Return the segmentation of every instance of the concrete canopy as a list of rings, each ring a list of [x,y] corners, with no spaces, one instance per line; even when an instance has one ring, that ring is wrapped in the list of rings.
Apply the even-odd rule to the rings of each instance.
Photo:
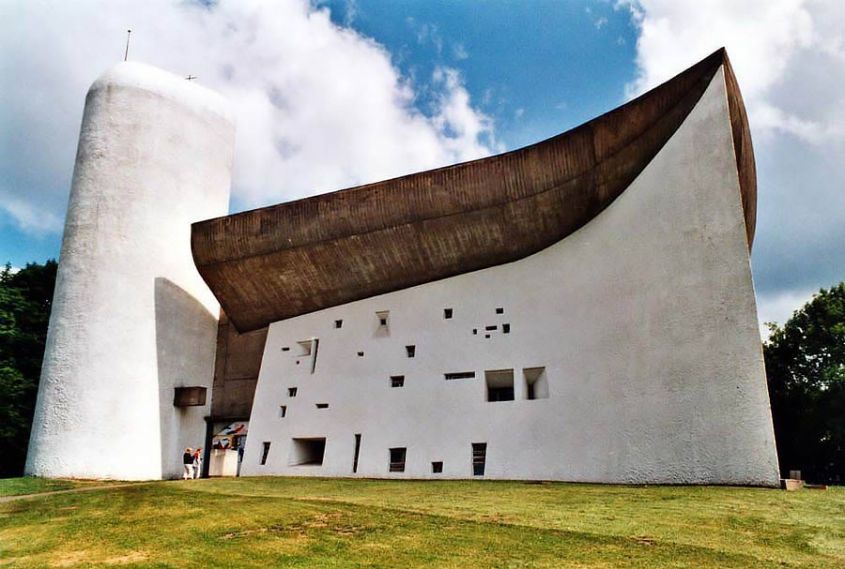
[[[724,66],[734,146],[749,249],[754,235],[756,208],[756,178],[753,151],[743,102],[725,50],[720,49],[674,78],[622,106],[558,136],[521,149],[491,157],[205,221],[192,225],[192,249],[196,266],[239,332],[261,329],[269,323],[385,293],[521,259],[554,244],[586,224],[618,197],[669,140],[701,97],[716,72]]]

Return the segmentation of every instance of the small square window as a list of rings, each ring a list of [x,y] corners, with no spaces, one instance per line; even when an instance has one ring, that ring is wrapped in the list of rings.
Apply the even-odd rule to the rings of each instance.
[[[445,309],[444,310],[444,319],[451,319],[453,316],[453,309],[451,308],[447,308]]]
[[[502,314],[504,313],[504,309],[502,307],[498,307],[495,309],[495,313],[498,314]]]
[[[297,387],[291,387],[289,388],[288,389],[288,396],[291,397],[296,397],[298,389]]]
[[[473,335],[477,335],[478,334],[478,330],[477,329],[473,329],[472,331]]]
[[[415,356],[415,346],[413,345],[408,345],[410,346],[406,346],[406,354],[408,358],[414,358]]]
[[[287,406],[283,405],[281,407],[280,405],[279,416],[280,418],[284,418],[286,415]]]
[[[364,357],[364,352],[362,351],[358,351],[360,352],[357,352],[358,357]]]
[[[375,313],[379,323],[379,327],[384,328],[388,328],[389,324],[389,311],[380,311]]]
[[[396,376],[392,376],[390,377],[391,383],[391,387],[403,387],[404,385],[404,379],[405,379],[403,375],[400,375]]]
[[[437,474],[438,474],[442,473],[443,469],[443,462],[441,461],[434,461],[436,462],[432,462],[432,473]]]
[[[335,328],[338,329],[342,328],[343,322],[343,320],[342,319],[339,319],[335,320]]]

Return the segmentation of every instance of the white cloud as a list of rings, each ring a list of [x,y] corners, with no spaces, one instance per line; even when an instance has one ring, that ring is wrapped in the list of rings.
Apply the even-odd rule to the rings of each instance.
[[[760,325],[760,333],[763,340],[768,339],[769,335],[767,324],[771,322],[783,326],[791,317],[795,311],[799,309],[810,300],[817,290],[808,290],[804,291],[786,291],[779,293],[760,295],[757,300],[758,312],[758,318]]]
[[[483,156],[493,149],[493,121],[475,108],[457,70],[440,68],[421,86],[399,73],[385,47],[351,30],[333,25],[327,11],[302,0],[223,0],[208,7],[180,0],[153,0],[144,3],[116,0],[106,3],[89,1],[0,3],[0,130],[3,134],[0,150],[0,207],[15,218],[22,228],[35,232],[60,230],[70,182],[85,91],[101,72],[122,59],[126,28],[133,28],[130,57],[181,74],[195,74],[201,83],[223,93],[235,106],[238,125],[233,192],[240,206],[258,206]],[[421,112],[416,105],[418,89],[432,90],[434,106]]]
[[[720,47],[726,47],[738,79],[749,115],[758,169],[758,222],[753,255],[755,279],[761,300],[761,318],[768,319],[767,312],[783,320],[777,309],[808,298],[806,291],[827,287],[845,278],[845,180],[845,78],[845,2],[839,0],[623,0],[616,5],[630,9],[638,31],[636,63],[639,71],[628,92],[632,95],[660,83]]]

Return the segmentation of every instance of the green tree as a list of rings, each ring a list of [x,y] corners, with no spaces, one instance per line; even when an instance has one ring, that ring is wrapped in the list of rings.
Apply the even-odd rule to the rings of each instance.
[[[845,282],[826,290],[822,289],[781,327],[770,324],[771,336],[763,347],[780,464],[784,476],[789,470],[800,469],[804,479],[840,483],[845,479]]]
[[[0,273],[0,446],[3,450],[4,458],[0,463],[0,477],[19,476],[23,470],[40,373],[51,307],[57,264],[53,259],[43,265],[32,263],[14,274],[8,265]]]

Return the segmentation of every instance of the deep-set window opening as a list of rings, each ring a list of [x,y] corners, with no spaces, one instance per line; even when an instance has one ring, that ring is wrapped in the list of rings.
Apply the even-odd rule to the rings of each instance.
[[[389,472],[405,472],[406,452],[406,447],[400,447],[398,448],[389,448]]]
[[[530,400],[545,399],[549,397],[549,387],[545,367],[533,367],[531,368],[523,368],[523,376],[525,381],[526,391],[526,398]]]
[[[271,443],[264,441],[263,444],[262,452],[260,461],[260,465],[265,465],[267,461]]]
[[[286,416],[287,406],[281,404],[279,412],[279,416],[280,418],[284,418]]]
[[[451,308],[445,308],[444,311],[444,319],[451,319],[453,316],[453,309]]]
[[[465,372],[456,372],[444,373],[445,380],[451,380],[464,379],[475,378],[477,374],[473,371],[467,371]]]
[[[408,358],[414,358],[415,356],[415,345],[409,345],[405,347],[406,351],[406,354]]]
[[[442,473],[443,469],[443,462],[441,461],[435,461],[431,463],[432,465],[432,473],[437,474]]]
[[[315,404],[317,409],[325,409],[329,407],[329,404],[327,403],[317,403]]]
[[[293,438],[291,452],[289,460],[289,465],[294,466],[319,466],[323,464],[326,442],[326,438]]]
[[[389,327],[389,311],[377,311],[376,314],[378,321],[379,327],[385,328]]]
[[[338,329],[342,328],[343,322],[343,320],[342,319],[338,319],[334,321],[335,327],[337,329]]]
[[[485,370],[485,379],[487,391],[487,401],[491,402],[510,401],[514,400],[514,369],[506,369],[504,370]]]
[[[354,445],[354,452],[352,472],[357,474],[359,458],[361,442],[361,434],[355,434],[354,437],[355,440]]]
[[[404,382],[405,378],[404,375],[397,375],[395,376],[390,376],[390,383],[391,387],[395,388],[404,386]]]
[[[298,388],[296,387],[292,387],[288,388],[288,396],[291,397],[296,397],[298,390]]]
[[[486,460],[486,453],[487,443],[472,443],[472,458],[473,476],[482,476],[485,474]]]

